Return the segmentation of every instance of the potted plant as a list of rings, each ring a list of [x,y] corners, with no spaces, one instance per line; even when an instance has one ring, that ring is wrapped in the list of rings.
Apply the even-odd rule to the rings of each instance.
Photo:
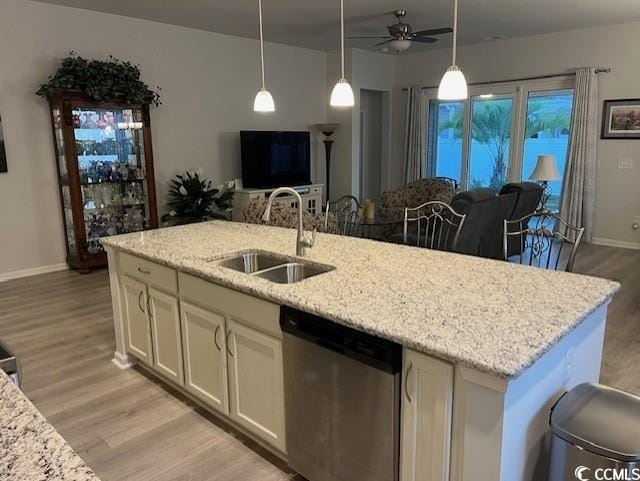
[[[203,179],[201,169],[187,170],[184,174],[176,175],[175,179],[171,180],[167,205],[171,210],[161,218],[166,225],[179,225],[216,219],[229,220],[235,184],[233,180],[214,187],[212,181]]]
[[[154,90],[150,89],[141,79],[141,72],[138,66],[111,56],[106,61],[96,60],[88,60],[77,55],[72,50],[68,57],[62,59],[60,66],[54,75],[50,76],[46,83],[41,84],[36,94],[43,97],[51,97],[60,92],[72,90],[81,92],[94,100],[104,102],[123,102],[134,104],[153,103],[156,107],[160,105],[159,87]]]

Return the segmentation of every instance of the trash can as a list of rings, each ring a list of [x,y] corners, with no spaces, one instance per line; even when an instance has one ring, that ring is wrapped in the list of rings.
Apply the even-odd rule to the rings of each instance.
[[[640,480],[640,398],[609,387],[584,382],[563,395],[552,408],[550,423],[552,437],[548,481]]]

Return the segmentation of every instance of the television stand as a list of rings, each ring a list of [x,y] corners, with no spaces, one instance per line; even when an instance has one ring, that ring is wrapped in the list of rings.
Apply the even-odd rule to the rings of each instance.
[[[323,184],[313,184],[309,185],[295,186],[293,187],[300,195],[303,202],[303,208],[308,212],[314,214],[323,212]],[[236,189],[234,192],[232,218],[235,222],[242,220],[242,209],[250,200],[257,199],[267,199],[276,188],[263,189]],[[290,207],[297,207],[297,202],[295,197],[290,195],[283,195],[276,198],[275,202],[282,203]]]

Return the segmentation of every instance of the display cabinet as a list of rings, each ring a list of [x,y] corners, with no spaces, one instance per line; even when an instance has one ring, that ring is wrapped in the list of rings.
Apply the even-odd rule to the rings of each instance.
[[[81,93],[70,91],[49,97],[67,253],[67,261],[70,267],[81,272],[88,272],[93,268],[106,265],[106,255],[100,242],[102,237],[157,228],[158,222],[150,126],[149,104],[125,104],[97,102]]]

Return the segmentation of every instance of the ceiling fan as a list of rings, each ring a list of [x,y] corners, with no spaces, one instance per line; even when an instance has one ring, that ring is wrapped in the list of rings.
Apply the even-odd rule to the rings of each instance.
[[[350,39],[383,39],[383,41],[375,44],[376,47],[388,44],[395,51],[399,53],[409,48],[412,42],[427,43],[433,43],[439,40],[432,36],[450,33],[454,30],[448,27],[430,29],[413,32],[411,25],[402,21],[407,14],[407,10],[396,10],[393,13],[399,22],[388,26],[387,28],[389,35],[385,36],[363,36],[347,37]]]

